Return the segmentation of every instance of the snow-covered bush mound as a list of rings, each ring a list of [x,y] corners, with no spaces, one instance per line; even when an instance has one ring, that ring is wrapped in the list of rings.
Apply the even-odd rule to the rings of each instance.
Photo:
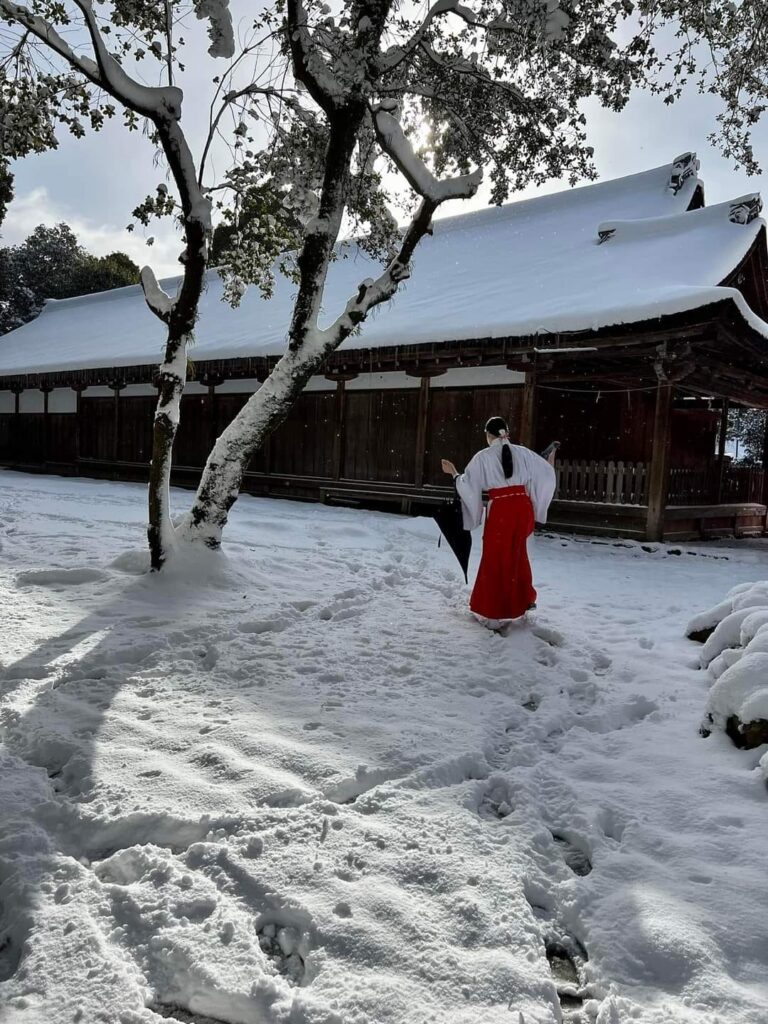
[[[735,586],[721,603],[694,617],[689,623],[685,633],[689,638],[703,643],[700,658],[701,666],[707,669],[715,681],[711,691],[706,714],[706,729],[714,727],[725,730],[737,747],[750,749],[768,742],[768,580]]]

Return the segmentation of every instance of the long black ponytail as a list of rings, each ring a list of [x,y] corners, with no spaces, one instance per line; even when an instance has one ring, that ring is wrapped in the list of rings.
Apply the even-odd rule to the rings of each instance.
[[[505,479],[511,478],[514,471],[514,462],[511,446],[507,443],[509,432],[506,421],[501,416],[493,416],[487,422],[485,426],[486,433],[494,437],[501,438],[502,442],[501,449],[501,461]]]

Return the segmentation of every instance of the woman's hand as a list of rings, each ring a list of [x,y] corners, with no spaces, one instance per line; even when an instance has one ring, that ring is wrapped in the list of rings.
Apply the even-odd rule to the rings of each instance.
[[[442,471],[445,473],[454,477],[459,474],[455,466],[451,461],[446,459],[442,459],[441,462]]]

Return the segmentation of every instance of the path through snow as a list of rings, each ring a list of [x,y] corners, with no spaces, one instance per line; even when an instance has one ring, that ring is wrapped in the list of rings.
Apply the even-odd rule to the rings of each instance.
[[[206,555],[201,572],[182,565],[160,578],[141,576],[143,515],[142,487],[5,473],[0,478],[0,772],[0,1015],[7,1024],[186,1021],[237,1024],[549,1024],[560,1019],[608,1024],[753,1024],[766,1019],[768,798],[754,766],[765,749],[737,752],[723,735],[698,736],[709,685],[682,630],[692,611],[714,603],[732,584],[768,575],[765,544],[683,546],[682,554],[543,536],[535,542],[539,611],[506,638],[484,632],[465,613],[466,592],[430,521],[247,498],[237,504],[225,557]]]

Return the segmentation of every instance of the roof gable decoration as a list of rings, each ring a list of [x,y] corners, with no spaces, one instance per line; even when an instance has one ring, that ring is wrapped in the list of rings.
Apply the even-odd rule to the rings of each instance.
[[[678,235],[682,237],[688,231],[702,225],[715,225],[728,221],[736,225],[745,226],[750,224],[760,216],[763,205],[760,193],[752,193],[733,200],[707,207],[654,217],[648,217],[635,219],[606,221],[598,224],[596,245],[600,245],[612,239],[627,242],[656,237],[659,241],[665,235]],[[715,235],[710,240],[716,242]]]
[[[674,158],[669,179],[667,188],[675,195],[680,191],[687,179],[692,177],[697,174],[700,168],[700,163],[695,152],[686,152]]]
[[[729,219],[732,223],[745,225],[748,224],[759,216],[763,207],[762,199],[759,193],[753,193],[741,197],[730,202]]]

